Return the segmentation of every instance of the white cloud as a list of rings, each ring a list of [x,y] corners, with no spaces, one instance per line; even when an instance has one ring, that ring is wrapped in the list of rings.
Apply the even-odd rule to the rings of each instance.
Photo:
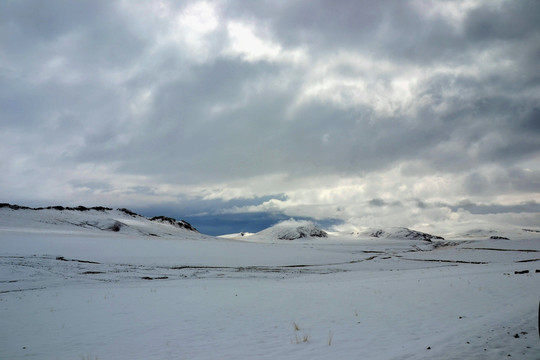
[[[268,33],[265,29],[237,21],[230,21],[227,25],[227,32],[229,40],[229,44],[223,53],[225,56],[238,57],[247,62],[255,62],[264,61],[273,62],[296,63],[304,61],[306,57],[305,52],[301,49],[291,49],[293,50],[284,49],[280,44],[273,41]]]
[[[418,86],[419,82],[429,77],[424,69],[408,65],[401,65],[382,59],[378,59],[355,52],[341,52],[336,55],[320,56],[307,68],[303,86],[296,99],[294,104],[289,111],[293,112],[299,107],[308,106],[313,102],[321,102],[347,109],[365,107],[372,108],[378,116],[414,115],[418,98]]]
[[[217,30],[219,23],[219,19],[217,15],[216,10],[209,2],[198,2],[187,7],[178,15],[172,29],[171,38],[181,40],[186,44],[190,51],[194,53],[196,57],[207,57],[210,50],[209,42],[207,36]]]

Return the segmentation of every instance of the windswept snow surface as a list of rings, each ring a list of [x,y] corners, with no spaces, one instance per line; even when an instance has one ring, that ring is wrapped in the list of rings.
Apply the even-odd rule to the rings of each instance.
[[[42,222],[33,221],[30,214],[2,211],[0,219],[0,359],[388,359],[509,359],[540,359],[540,344],[537,326],[538,305],[540,295],[540,236],[534,233],[518,240],[479,240],[433,241],[387,238],[361,238],[348,234],[329,233],[328,238],[304,238],[299,241],[244,241],[210,237],[184,230],[172,233],[160,223],[130,224],[130,231],[118,232],[48,222],[52,215],[42,211]]]

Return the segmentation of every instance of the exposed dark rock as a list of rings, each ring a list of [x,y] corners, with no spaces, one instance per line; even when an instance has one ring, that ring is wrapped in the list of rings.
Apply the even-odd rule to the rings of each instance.
[[[446,240],[442,237],[406,228],[393,228],[387,231],[382,229],[375,230],[370,233],[369,236],[379,238],[385,238],[408,239],[421,240],[430,242],[433,240]]]
[[[45,209],[52,209],[56,210],[61,211],[65,210],[65,207],[61,206],[50,206]]]
[[[177,221],[176,219],[164,216],[157,216],[152,218],[149,220],[153,221],[170,224],[178,228],[180,228],[192,231],[199,232],[192,225],[187,222],[183,220]]]
[[[106,229],[115,232],[119,232],[123,224],[117,221],[115,221],[115,223],[108,228]]]
[[[111,211],[114,209],[108,207],[98,206],[89,208],[84,206],[70,207],[66,207],[58,205],[55,206],[41,207],[34,208],[6,203],[0,203],[0,208],[8,208],[14,210],[33,210],[38,211],[45,210],[68,211],[75,211],[84,212],[92,210],[98,211],[100,212]],[[152,221],[156,221],[170,224],[176,227],[192,231],[198,232],[197,229],[187,222],[183,220],[178,221],[175,219],[163,216],[158,216],[150,219]],[[104,230],[116,232],[119,232],[123,226],[121,222],[116,221],[111,225],[106,227],[100,226],[91,222],[86,222],[82,224]],[[142,217],[142,216],[126,208],[118,208],[117,210],[133,217]],[[154,236],[158,235],[152,234]]]
[[[111,211],[112,209],[113,208],[109,208],[101,206],[96,206],[98,207],[92,207],[91,209],[102,212],[107,211]]]
[[[499,239],[504,240],[509,240],[509,238],[501,236],[490,236],[490,239],[494,239],[495,240]]]
[[[424,240],[430,242],[433,240],[445,240],[443,237],[430,234],[414,230],[412,230],[405,228],[405,232],[404,237],[407,238],[413,239]]]
[[[38,211],[43,210],[55,210],[62,211],[66,210],[77,211],[88,211],[93,210],[100,211],[113,210],[110,208],[100,206],[88,208],[84,206],[70,207],[66,207],[58,205],[54,206],[42,207],[38,207],[34,208],[30,207],[17,205],[13,205],[8,203],[0,203],[0,208],[5,208],[5,207],[9,208],[13,210],[34,210]]]
[[[0,208],[4,208],[5,207],[9,208],[13,210],[26,209],[31,209],[31,208],[24,206],[14,205],[7,203],[0,203]]]
[[[315,227],[305,226],[300,226],[296,228],[296,231],[289,231],[285,232],[278,236],[278,239],[283,240],[293,240],[301,238],[312,237],[327,237],[328,235],[326,232]]]
[[[120,208],[118,209],[117,210],[125,213],[133,217],[137,217],[142,216],[128,209],[124,208]]]

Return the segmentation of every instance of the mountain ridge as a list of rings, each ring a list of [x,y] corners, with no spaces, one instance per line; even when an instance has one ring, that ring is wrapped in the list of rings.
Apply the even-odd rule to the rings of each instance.
[[[36,216],[32,219],[40,224],[58,225],[62,224],[75,226],[83,228],[100,230],[105,231],[119,232],[130,229],[134,230],[145,235],[154,236],[160,236],[151,230],[151,224],[170,226],[176,229],[199,233],[198,230],[185,220],[177,220],[173,218],[164,216],[157,216],[150,218],[143,216],[125,208],[114,209],[102,206],[88,207],[83,206],[71,207],[59,206],[61,205],[42,207],[31,207],[5,203],[0,203],[0,210],[7,209],[14,211],[22,211],[43,212],[41,217]],[[79,215],[83,213],[91,213],[96,211],[96,213],[84,217]],[[164,230],[163,230],[163,235],[174,235]]]

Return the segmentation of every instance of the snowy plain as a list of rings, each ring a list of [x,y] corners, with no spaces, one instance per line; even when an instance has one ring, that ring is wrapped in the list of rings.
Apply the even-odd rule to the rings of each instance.
[[[304,237],[293,240],[278,240],[271,229],[247,236],[235,235],[217,238],[114,210],[98,211],[18,210],[0,208],[0,359],[395,359],[540,359],[538,312],[540,296],[540,233],[518,231],[508,239],[491,239],[483,236],[430,241],[389,236],[376,238],[360,234],[328,233],[327,237]],[[119,231],[111,231],[111,224],[122,224]]]

